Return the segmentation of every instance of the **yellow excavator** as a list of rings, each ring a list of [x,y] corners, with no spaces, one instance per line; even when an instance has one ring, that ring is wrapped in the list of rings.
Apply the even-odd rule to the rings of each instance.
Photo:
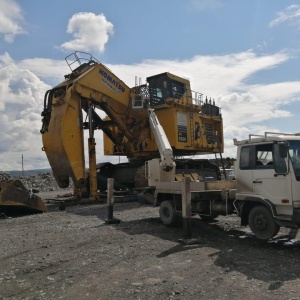
[[[191,90],[190,81],[167,72],[148,77],[145,84],[137,84],[130,88],[110,70],[91,55],[83,52],[76,52],[66,57],[66,61],[71,70],[70,74],[65,75],[65,80],[45,93],[42,126],[41,130],[44,150],[51,166],[55,178],[61,189],[69,186],[69,178],[73,179],[75,195],[80,197],[82,193],[87,191],[90,198],[96,198],[99,190],[106,188],[106,177],[115,177],[115,183],[121,187],[142,187],[148,184],[145,174],[145,162],[151,159],[160,157],[155,138],[150,126],[148,113],[149,109],[153,109],[171,145],[176,164],[176,173],[197,172],[199,176],[220,179],[219,168],[204,159],[192,159],[192,156],[200,154],[215,154],[223,152],[223,125],[220,109],[212,100],[204,99],[202,94]],[[128,163],[114,164],[108,163],[96,164],[96,155],[95,130],[103,130],[104,155],[113,156],[124,156],[128,157]],[[84,130],[88,130],[89,134],[87,142],[89,164],[87,173],[85,161]],[[103,118],[100,110],[106,114]]]

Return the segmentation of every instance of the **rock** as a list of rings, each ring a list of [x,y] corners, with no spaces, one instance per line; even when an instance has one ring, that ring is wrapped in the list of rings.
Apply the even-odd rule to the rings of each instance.
[[[21,180],[24,185],[27,189],[32,191],[34,193],[53,191],[59,190],[60,189],[52,173],[48,173],[40,174],[36,176],[25,176],[11,177],[10,174],[3,172],[5,173],[0,173],[0,181],[7,181],[13,179],[17,179]],[[72,188],[73,184],[71,180],[70,181],[70,188]]]

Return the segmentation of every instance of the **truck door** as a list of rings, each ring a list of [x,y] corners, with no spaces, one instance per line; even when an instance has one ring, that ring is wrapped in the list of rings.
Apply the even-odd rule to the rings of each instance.
[[[291,180],[290,173],[283,175],[277,175],[274,169],[273,164],[273,143],[267,144],[255,145],[255,160],[256,158],[255,166],[252,171],[253,187],[253,194],[256,194],[259,198],[266,199],[270,201],[275,205],[277,214],[280,215],[292,215],[292,201],[291,184]],[[287,161],[283,160],[284,168],[286,168],[286,162]]]

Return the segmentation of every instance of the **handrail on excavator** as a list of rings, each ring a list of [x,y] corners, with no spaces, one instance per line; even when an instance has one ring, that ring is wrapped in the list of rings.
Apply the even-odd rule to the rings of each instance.
[[[65,59],[71,71],[73,71],[84,62],[91,62],[91,61],[95,62],[100,63],[97,59],[92,56],[92,54],[85,52],[79,51],[75,51],[75,52],[65,57]],[[75,63],[77,63],[76,67],[74,68],[70,67]],[[73,57],[75,58],[72,60],[68,58]]]

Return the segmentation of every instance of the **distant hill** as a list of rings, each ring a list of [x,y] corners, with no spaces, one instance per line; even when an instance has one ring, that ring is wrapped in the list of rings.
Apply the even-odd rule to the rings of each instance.
[[[40,174],[51,173],[52,173],[52,171],[49,167],[48,169],[44,169],[26,170],[24,171],[24,175],[25,177],[30,176],[36,176]],[[11,177],[18,177],[23,176],[23,172],[21,171],[5,171],[1,173],[6,173],[10,174]]]

